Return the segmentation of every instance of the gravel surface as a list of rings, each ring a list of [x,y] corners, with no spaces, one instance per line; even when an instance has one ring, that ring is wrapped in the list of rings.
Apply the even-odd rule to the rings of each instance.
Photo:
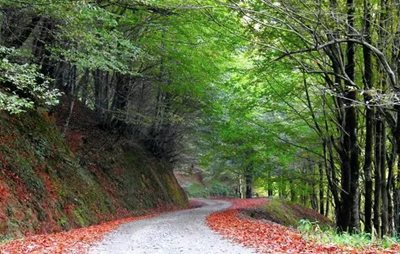
[[[209,229],[205,222],[206,218],[210,213],[228,208],[230,206],[229,202],[214,200],[200,200],[206,204],[199,208],[168,213],[162,215],[154,218],[134,222],[123,225],[113,232],[105,236],[103,240],[91,248],[89,252],[91,254],[163,254],[178,254],[182,253],[197,254],[245,254],[256,253],[254,251],[228,241],[222,238],[221,236]]]

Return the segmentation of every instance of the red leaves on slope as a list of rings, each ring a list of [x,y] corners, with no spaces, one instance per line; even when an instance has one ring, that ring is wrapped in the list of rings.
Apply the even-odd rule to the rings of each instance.
[[[231,208],[225,211],[213,213],[207,219],[207,224],[214,230],[218,232],[227,238],[244,245],[256,249],[262,253],[272,253],[276,254],[285,253],[307,254],[312,253],[347,253],[351,254],[362,253],[366,254],[379,253],[400,253],[397,245],[390,249],[384,250],[372,247],[367,249],[360,250],[349,247],[330,245],[322,245],[315,243],[305,241],[299,233],[293,229],[271,222],[244,218],[239,215],[238,209],[242,209],[264,205],[268,201],[265,199],[252,199],[248,200],[231,200],[232,204]]]
[[[4,245],[0,246],[0,253],[5,254],[52,253],[50,254],[73,253],[84,253],[90,245],[99,240],[107,233],[113,230],[121,224],[151,217],[155,215],[146,215],[148,216],[132,217],[118,220],[98,225],[91,226],[86,228],[74,229],[70,231],[44,235],[38,235],[19,240],[12,241]]]
[[[149,218],[153,217],[162,212],[177,210],[179,210],[173,207],[160,207],[153,210],[151,214],[143,216],[125,218],[105,223],[84,228],[75,229],[65,232],[32,236],[19,240],[15,240],[0,246],[0,253],[3,254],[48,254],[56,254],[71,253],[82,254],[86,252],[90,246],[96,242],[101,240],[104,235],[115,229],[120,225],[126,223]],[[201,202],[195,200],[190,202],[189,207],[190,208],[201,206]]]

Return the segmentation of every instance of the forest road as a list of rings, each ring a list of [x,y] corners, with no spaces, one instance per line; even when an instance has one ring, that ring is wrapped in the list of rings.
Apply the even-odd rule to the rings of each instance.
[[[247,254],[256,253],[255,251],[233,243],[223,238],[209,228],[206,224],[206,217],[210,214],[214,212],[226,209],[230,206],[229,202],[217,200],[207,200],[205,199],[201,201],[205,204],[200,208],[167,213],[160,216],[144,220],[124,224],[114,231],[105,236],[103,240],[92,247],[89,251],[90,254],[187,254]]]

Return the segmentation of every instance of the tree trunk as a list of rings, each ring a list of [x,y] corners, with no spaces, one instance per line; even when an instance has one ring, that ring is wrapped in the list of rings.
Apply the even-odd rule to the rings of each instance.
[[[392,176],[393,200],[393,230],[398,234],[400,231],[400,146],[400,108],[397,104],[394,107],[396,113],[394,118],[395,122],[392,133],[393,134],[392,141],[393,145],[395,149],[395,157],[391,159],[395,165],[397,159],[397,164],[395,168],[397,169],[396,177]],[[400,76],[400,69],[398,64],[400,57],[400,0],[395,0],[394,3],[396,7],[397,19],[397,27],[396,32],[394,37],[392,63],[394,71],[398,80]],[[391,173],[394,174],[394,172]]]
[[[329,190],[327,190],[326,200],[325,211],[325,217],[328,217],[329,216],[330,202],[330,196],[331,196],[329,192]]]
[[[395,180],[394,195],[394,222],[395,226],[394,227],[396,232],[399,233],[400,231],[400,150],[398,147],[397,149],[397,175]],[[397,108],[397,119],[396,128],[394,134],[394,138],[396,141],[396,145],[399,146],[400,142],[400,108]]]
[[[378,116],[378,120],[381,128],[380,135],[381,146],[380,151],[380,182],[381,188],[380,193],[382,202],[381,207],[381,232],[380,232],[382,236],[388,234],[388,197],[387,193],[386,170],[386,128],[385,124],[384,113],[380,111],[380,116]],[[381,0],[378,35],[378,48],[384,52],[387,47],[386,45],[389,38],[389,31],[391,26],[389,17],[390,13],[389,0]],[[380,67],[380,87],[381,91],[384,91],[386,87],[386,79],[384,78],[385,74],[384,70]]]
[[[388,203],[388,207],[387,211],[388,215],[388,235],[392,235],[394,232],[394,215],[393,198],[392,194],[395,188],[395,184],[393,176],[394,167],[394,163],[396,158],[397,148],[396,142],[393,138],[391,141],[392,144],[391,147],[390,155],[387,156],[387,160],[388,176],[386,184],[387,188],[386,187],[386,192]],[[393,134],[392,132],[392,136],[394,136]]]
[[[381,197],[382,201],[381,212],[382,219],[381,220],[382,227],[381,232],[382,236],[388,234],[388,197],[387,193],[386,170],[386,146],[385,142],[386,138],[386,132],[385,123],[382,118],[381,125],[382,125],[381,140],[381,158],[380,171],[381,183]]]
[[[253,174],[252,165],[251,165],[247,167],[245,173],[246,190],[245,194],[246,198],[252,198],[253,196]]]
[[[375,152],[375,168],[374,173],[375,181],[374,200],[374,204],[373,208],[374,214],[373,222],[377,235],[380,235],[381,229],[381,201],[382,185],[381,166],[383,158],[382,157],[382,152],[383,142],[382,137],[383,125],[382,120],[380,114],[377,114],[378,117],[376,121]]]
[[[357,136],[357,130],[358,126],[357,117],[357,111],[354,105],[352,105],[346,109],[346,120],[345,130],[348,134],[349,142],[347,147],[350,157],[350,197],[349,199],[351,207],[349,231],[353,232],[358,232],[360,229],[359,198],[359,150]],[[347,55],[346,74],[351,81],[355,81],[355,44],[350,42],[347,44]],[[355,22],[354,23],[355,5],[354,0],[347,0],[348,12],[348,35],[350,38],[353,33]],[[351,104],[352,100],[357,100],[356,95],[356,91],[353,90],[346,92],[346,98],[351,99],[347,102]],[[352,85],[350,81],[346,81],[345,84],[348,88]]]
[[[372,169],[372,156],[374,131],[374,108],[369,107],[372,98],[365,92],[364,101],[367,106],[365,110],[366,131],[365,142],[365,148],[364,167],[363,167],[365,182],[365,196],[364,215],[365,217],[364,222],[365,228],[365,232],[372,233],[372,203],[373,187],[373,183],[371,175]],[[364,89],[367,90],[372,89],[373,75],[371,56],[371,52],[368,48],[364,46],[363,48],[364,64]],[[364,0],[364,30],[365,40],[370,43],[371,41],[371,25],[370,4],[368,0]]]
[[[123,131],[127,125],[126,122],[126,116],[125,118],[129,97],[129,84],[130,86],[129,78],[122,74],[116,72],[115,77],[116,75],[115,82],[116,82],[115,91],[112,102],[112,106],[111,106],[113,114],[111,120],[110,118],[109,123],[112,128],[120,129],[118,130]]]
[[[319,171],[319,211],[322,216],[324,213],[324,190],[323,175],[323,165],[321,164],[318,165]]]
[[[102,125],[106,124],[105,123],[108,107],[107,108],[108,102],[107,93],[108,79],[108,75],[102,71],[101,70],[97,70],[93,73],[94,79],[94,87],[95,107],[95,111],[97,115],[100,120]]]

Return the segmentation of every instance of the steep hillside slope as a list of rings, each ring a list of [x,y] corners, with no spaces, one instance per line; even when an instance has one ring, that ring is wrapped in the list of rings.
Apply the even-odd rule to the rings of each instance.
[[[52,232],[98,223],[98,222],[128,215],[144,213],[149,208],[187,205],[187,199],[168,165],[158,161],[143,150],[141,146],[110,134],[96,127],[91,121],[88,111],[81,117],[73,118],[82,121],[71,124],[65,141],[56,125],[56,120],[46,114],[41,114],[34,112],[16,117],[0,114],[0,234],[1,240],[37,233]]]

